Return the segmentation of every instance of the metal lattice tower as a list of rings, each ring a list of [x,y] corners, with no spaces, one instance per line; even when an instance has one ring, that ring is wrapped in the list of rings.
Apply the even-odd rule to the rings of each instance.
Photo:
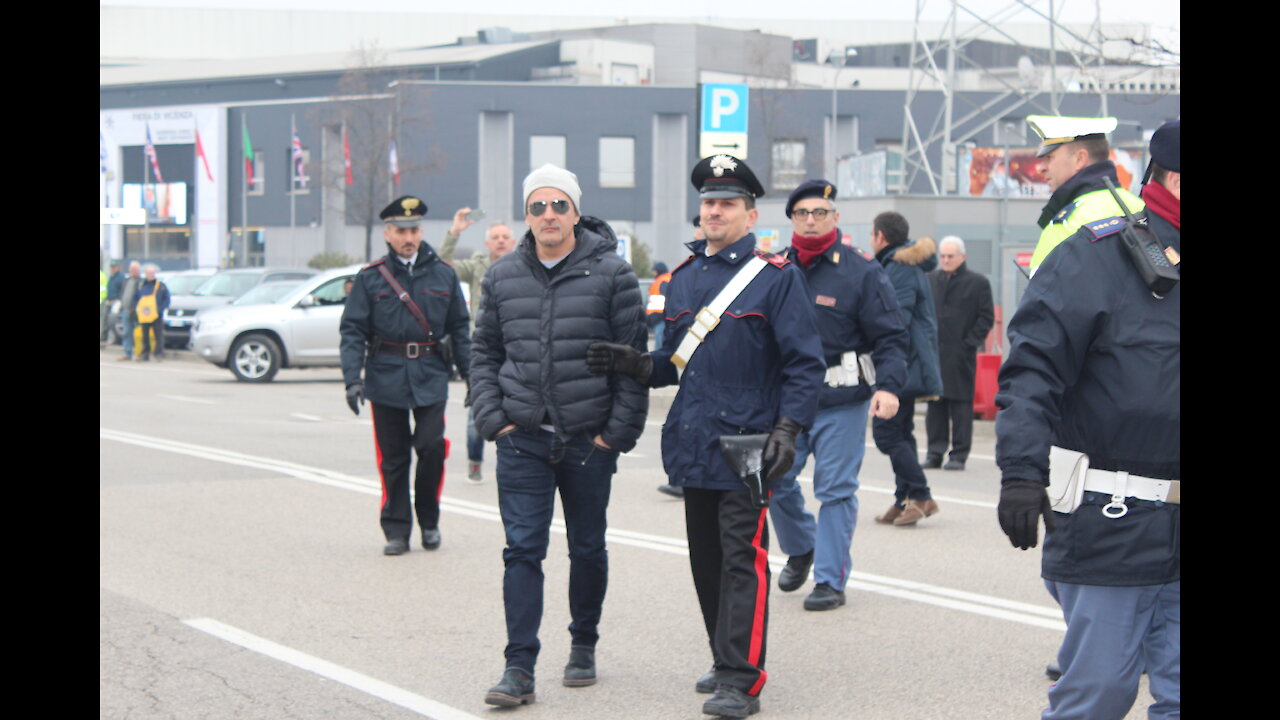
[[[1087,37],[1081,36],[1056,20],[1066,0],[1015,0],[1008,6],[984,17],[957,0],[949,0],[950,10],[943,26],[944,40],[921,39],[921,14],[928,0],[917,0],[903,123],[903,192],[909,192],[921,174],[927,179],[930,194],[943,195],[953,188],[956,177],[956,147],[1023,108],[1023,114],[1058,114],[1060,91],[1056,70],[1058,52],[1069,53],[1076,68],[1086,74],[1091,64],[1104,65],[1099,0],[1094,0],[1094,18]],[[962,51],[981,34],[990,32],[1030,53],[1043,52],[1044,48],[1029,48],[999,27],[1019,13],[1030,13],[1047,23],[1049,37],[1048,90],[1039,82],[1012,82],[1006,77],[974,63]],[[956,74],[960,62],[1003,87],[1003,91],[981,105],[962,99],[963,107],[957,107]],[[941,89],[943,103],[927,128],[923,127],[921,113],[912,108],[926,82]],[[1106,114],[1106,83],[1093,83],[1100,98],[1101,113]],[[976,23],[962,33],[957,26],[961,15]],[[1059,34],[1074,42],[1066,47],[1058,47]],[[1035,74],[1031,64],[1026,65],[1027,75]]]

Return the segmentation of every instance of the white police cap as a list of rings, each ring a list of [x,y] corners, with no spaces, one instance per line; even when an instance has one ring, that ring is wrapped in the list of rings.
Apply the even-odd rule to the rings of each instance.
[[[1113,132],[1119,123],[1115,117],[1072,117],[1033,115],[1026,118],[1028,124],[1042,140],[1042,144],[1037,153],[1037,157],[1042,157],[1048,154],[1058,145],[1075,141],[1094,135],[1100,135]]]

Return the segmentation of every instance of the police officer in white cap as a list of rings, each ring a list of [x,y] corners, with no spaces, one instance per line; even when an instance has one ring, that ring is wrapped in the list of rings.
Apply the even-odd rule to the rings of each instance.
[[[1089,222],[1122,214],[1105,185],[1104,178],[1108,178],[1118,187],[1122,199],[1134,213],[1144,207],[1142,200],[1120,186],[1114,163],[1110,159],[1110,147],[1105,134],[1114,131],[1118,123],[1115,117],[1099,117],[1027,116],[1028,125],[1043,139],[1037,154],[1037,169],[1046,180],[1053,193],[1037,221],[1042,231],[1030,262],[1030,271],[1033,275],[1049,253],[1061,242]]]

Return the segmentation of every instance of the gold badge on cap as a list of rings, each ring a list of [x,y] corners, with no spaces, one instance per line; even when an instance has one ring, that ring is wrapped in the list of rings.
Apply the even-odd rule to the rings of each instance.
[[[1164,252],[1171,265],[1177,266],[1180,262],[1180,255],[1173,247],[1165,247]]]
[[[733,172],[737,168],[737,163],[732,160],[728,155],[717,155],[711,159],[710,165],[716,177],[722,177],[725,171]]]
[[[401,203],[405,216],[409,216],[412,215],[412,210],[420,205],[420,201],[416,198],[410,197],[403,200]]]
[[[824,187],[823,195],[823,199],[829,199],[833,188],[830,184]]]

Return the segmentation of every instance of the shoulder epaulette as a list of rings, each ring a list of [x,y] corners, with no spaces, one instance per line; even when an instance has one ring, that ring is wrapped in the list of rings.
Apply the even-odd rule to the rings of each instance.
[[[781,255],[763,251],[757,248],[754,252],[755,255],[780,268],[784,267],[791,263],[788,259]]]
[[[382,256],[368,264],[362,269],[370,269],[375,267],[378,265],[386,262],[386,256]]]
[[[1122,230],[1126,224],[1126,220],[1121,217],[1111,217],[1087,223],[1084,225],[1093,235],[1093,242],[1102,238],[1116,233]]]
[[[1053,218],[1050,222],[1053,223],[1064,223],[1070,215],[1077,207],[1078,201],[1073,201],[1062,208]]]

